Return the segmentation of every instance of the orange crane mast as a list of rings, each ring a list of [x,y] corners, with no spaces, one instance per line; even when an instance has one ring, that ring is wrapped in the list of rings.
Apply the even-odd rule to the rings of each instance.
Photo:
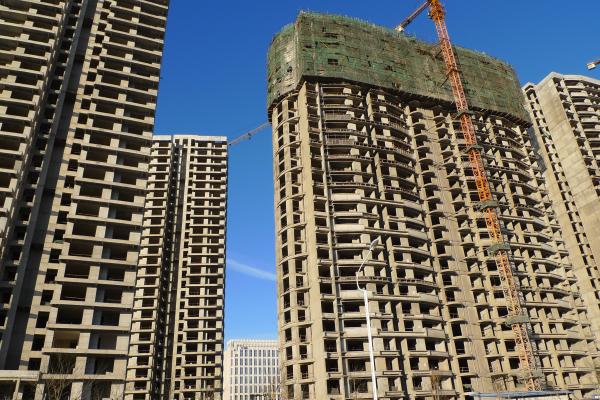
[[[515,337],[516,347],[520,362],[521,376],[528,391],[533,391],[541,389],[537,371],[537,363],[529,333],[530,329],[530,321],[526,311],[522,306],[522,296],[518,283],[515,279],[509,253],[510,249],[503,236],[496,209],[498,205],[497,201],[493,199],[481,153],[483,149],[478,143],[472,116],[466,96],[458,64],[447,29],[445,21],[445,10],[440,0],[429,0],[422,5],[401,24],[396,29],[401,31],[422,11],[429,5],[429,15],[435,25],[446,69],[448,79],[451,85],[457,111],[456,117],[460,122],[462,132],[466,147],[465,151],[468,155],[475,180],[479,199],[478,207],[483,213],[492,244],[488,247],[488,254],[493,255],[499,272],[503,291],[508,307],[508,316],[505,323],[511,326]]]

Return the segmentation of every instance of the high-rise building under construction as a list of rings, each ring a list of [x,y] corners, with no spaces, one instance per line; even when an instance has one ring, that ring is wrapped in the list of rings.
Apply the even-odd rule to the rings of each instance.
[[[452,98],[438,47],[426,44],[388,29],[349,18],[302,12],[294,24],[285,27],[271,42],[268,64],[268,109],[273,128],[279,323],[283,395],[295,399],[370,399],[372,391],[365,310],[355,274],[366,258],[364,273],[358,274],[358,284],[368,290],[378,399],[463,398],[469,394],[524,390],[523,374],[499,273],[492,255],[510,247],[512,267],[535,353],[535,372],[544,389],[570,389],[580,399],[599,387],[594,368],[596,349],[567,250],[545,188],[542,173],[526,129],[530,124],[520,87],[512,69],[501,61],[466,49],[456,48],[494,200],[481,205]],[[481,210],[496,206],[507,247],[492,247]],[[369,258],[368,244],[380,236],[381,240]]]
[[[125,400],[218,400],[222,398],[225,249],[227,176],[227,138],[190,135],[169,136],[155,136],[152,146],[145,212],[141,235],[141,249],[133,311]]]
[[[123,394],[147,174],[168,5],[168,0],[5,0],[0,3],[0,287],[0,397],[30,399],[80,399],[121,398]]]
[[[542,171],[557,220],[564,234],[565,244],[574,268],[574,273],[580,283],[579,287],[595,336],[600,339],[600,229],[600,80],[580,76],[551,73],[537,85],[529,83],[524,88],[527,102],[533,123],[532,137],[540,157]]]

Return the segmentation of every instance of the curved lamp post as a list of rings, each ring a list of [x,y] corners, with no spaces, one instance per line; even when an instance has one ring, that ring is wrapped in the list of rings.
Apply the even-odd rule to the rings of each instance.
[[[358,277],[359,279],[359,274],[364,268],[365,264],[369,258],[376,244],[380,241],[380,237],[378,237],[370,243],[369,250],[368,254],[364,258],[355,276],[356,278],[356,285],[358,290],[363,293],[365,310],[367,328],[368,332],[368,341],[370,361],[371,371],[372,388],[373,400],[378,400],[377,386],[373,347],[371,326],[369,306],[368,301],[368,291],[360,287]]]

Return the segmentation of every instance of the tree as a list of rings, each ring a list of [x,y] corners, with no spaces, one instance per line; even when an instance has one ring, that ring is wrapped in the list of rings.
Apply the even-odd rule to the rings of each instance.
[[[52,354],[48,366],[48,372],[42,374],[41,382],[44,386],[45,395],[44,400],[122,400],[124,395],[123,391],[112,392],[110,383],[103,380],[93,379],[85,379],[85,374],[82,369],[76,367],[76,357],[68,354]],[[80,389],[73,389],[73,383],[84,381]]]
[[[434,400],[438,400],[440,398],[439,396],[439,392],[442,388],[441,376],[439,375],[438,371],[433,371],[431,372],[430,381],[431,379],[431,384]]]
[[[433,369],[435,370],[431,370],[430,379],[430,383],[432,392],[432,396],[435,400],[446,399],[453,396],[444,393],[445,388],[444,387],[444,379],[447,379],[444,373],[449,371],[441,371],[437,369]]]
[[[202,398],[204,400],[220,400],[222,399],[221,394],[219,391],[215,391],[213,388],[213,391],[205,393]]]
[[[44,386],[46,400],[81,400],[81,393],[75,394],[71,393],[72,385],[76,380],[75,361],[75,356],[60,353],[58,354],[52,354],[49,361],[48,372],[42,374],[41,380]]]
[[[96,400],[122,400],[125,394],[121,391],[107,395],[102,391],[96,390],[95,386],[98,382],[94,380],[88,380],[83,386],[90,386],[91,390],[89,392],[90,394],[87,399],[86,396],[81,396],[81,400]],[[100,382],[103,383],[105,382]]]
[[[271,381],[263,387],[259,394],[257,394],[256,400],[288,400],[287,393],[284,392],[281,385],[271,380]]]
[[[354,399],[358,399],[359,393],[368,393],[369,391],[367,381],[362,378],[353,377],[351,373],[348,379],[350,388],[349,388],[351,392],[349,394],[353,396]],[[354,363],[354,364],[349,365],[350,372],[364,372],[366,369],[366,362],[363,366],[363,369],[359,364]]]

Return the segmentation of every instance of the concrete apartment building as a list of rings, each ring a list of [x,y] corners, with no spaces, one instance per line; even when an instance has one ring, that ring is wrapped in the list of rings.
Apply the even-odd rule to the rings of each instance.
[[[256,340],[238,339],[228,341],[224,361],[224,400],[279,400],[280,371],[279,366],[279,342],[271,340]]]
[[[294,23],[286,27],[272,40],[268,64],[268,110],[273,129],[279,323],[283,395],[291,399],[372,399],[364,301],[354,278],[372,240],[381,237],[360,278],[360,284],[369,290],[379,399],[465,398],[468,394],[523,390],[515,337],[506,323],[507,307],[478,198],[459,124],[454,118],[453,98],[438,48],[388,29],[348,18],[303,12]],[[527,129],[530,124],[515,71],[501,61],[473,51],[456,48],[468,96],[506,241],[510,244],[513,268],[529,318],[539,376],[544,388],[572,390],[574,399],[589,396],[599,387],[593,364],[598,354],[568,252],[544,184],[544,178]]]
[[[530,83],[524,86],[524,90],[533,124],[532,137],[537,150],[541,157],[541,167],[556,216],[564,236],[565,244],[574,268],[574,273],[580,283],[581,296],[588,310],[588,316],[596,337],[600,340],[600,241],[600,81],[589,77],[551,73],[537,85]]]
[[[0,251],[0,395],[28,399],[56,398],[57,386],[65,386],[72,399],[120,398],[123,394],[146,183],[168,4],[168,0],[67,0],[7,0],[0,3]]]
[[[152,145],[145,214],[141,234],[142,242],[135,294],[125,400],[220,400],[222,396],[223,345],[227,171],[227,138],[189,135],[155,136]]]

